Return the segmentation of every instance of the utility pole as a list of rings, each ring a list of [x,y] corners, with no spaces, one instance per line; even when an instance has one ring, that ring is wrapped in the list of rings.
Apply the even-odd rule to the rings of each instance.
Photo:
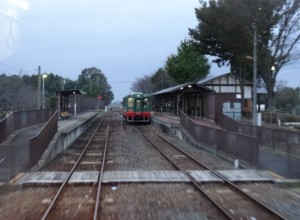
[[[257,34],[256,23],[254,23],[253,46],[253,107],[252,105],[253,109],[252,113],[253,115],[252,117],[253,121],[253,125],[256,126],[257,126]]]
[[[40,96],[41,90],[40,92],[41,86],[41,68],[42,67],[38,66],[38,85],[37,100],[37,109],[40,109]]]

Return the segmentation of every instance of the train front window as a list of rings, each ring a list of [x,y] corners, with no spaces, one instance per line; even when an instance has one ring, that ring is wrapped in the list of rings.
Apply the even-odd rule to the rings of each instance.
[[[147,98],[143,100],[143,104],[145,108],[146,107],[149,105],[149,98],[148,100]]]
[[[136,107],[141,107],[141,100],[136,100]]]
[[[128,107],[133,107],[134,101],[134,99],[132,98],[128,98]]]

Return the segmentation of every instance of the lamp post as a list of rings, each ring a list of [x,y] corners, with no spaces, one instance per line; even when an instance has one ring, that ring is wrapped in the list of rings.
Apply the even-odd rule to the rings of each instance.
[[[40,95],[41,91],[40,93],[41,87],[41,78],[40,71],[41,73],[41,68],[42,67],[38,66],[38,84],[37,99],[37,109],[40,109],[41,105],[40,107],[40,100],[41,102],[40,97]]]
[[[64,90],[65,80],[66,79],[63,79],[62,84],[62,92]]]
[[[42,77],[42,86],[43,84],[42,93],[42,108],[45,109],[45,96],[44,85],[44,81],[47,76],[47,74],[43,74]]]
[[[75,91],[73,92],[74,96],[74,116],[78,115],[77,114],[77,109],[76,96],[76,92]]]

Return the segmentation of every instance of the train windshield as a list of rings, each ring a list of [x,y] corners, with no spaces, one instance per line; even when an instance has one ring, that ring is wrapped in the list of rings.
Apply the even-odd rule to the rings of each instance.
[[[128,98],[128,107],[133,107],[134,103],[134,99],[132,98]]]
[[[149,99],[147,98],[146,97],[143,101],[143,103],[144,107],[148,107],[149,105]]]
[[[139,108],[141,107],[141,100],[136,100],[136,107]]]

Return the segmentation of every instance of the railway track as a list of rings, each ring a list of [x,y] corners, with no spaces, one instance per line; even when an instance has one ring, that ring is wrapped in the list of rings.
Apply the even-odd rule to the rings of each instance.
[[[48,207],[45,211],[42,218],[43,220],[48,219],[98,219],[100,204],[101,186],[103,174],[107,151],[110,123],[110,117],[103,117],[99,122],[90,136],[83,143],[87,141],[74,164],[61,185]],[[68,182],[75,171],[90,171],[91,169],[99,173],[97,180],[97,183],[89,186],[79,187],[68,184]],[[74,192],[76,192],[76,197],[75,199]]]
[[[215,171],[210,169],[194,157],[186,153],[168,141],[159,134],[144,126],[142,127],[137,127],[136,130],[142,135],[168,160],[179,170],[183,172],[191,181],[194,186],[208,199],[229,219],[285,219],[285,218],[256,199],[242,191],[233,183]],[[189,174],[188,170],[207,170],[211,172],[223,181],[220,183],[198,183],[194,177]]]

